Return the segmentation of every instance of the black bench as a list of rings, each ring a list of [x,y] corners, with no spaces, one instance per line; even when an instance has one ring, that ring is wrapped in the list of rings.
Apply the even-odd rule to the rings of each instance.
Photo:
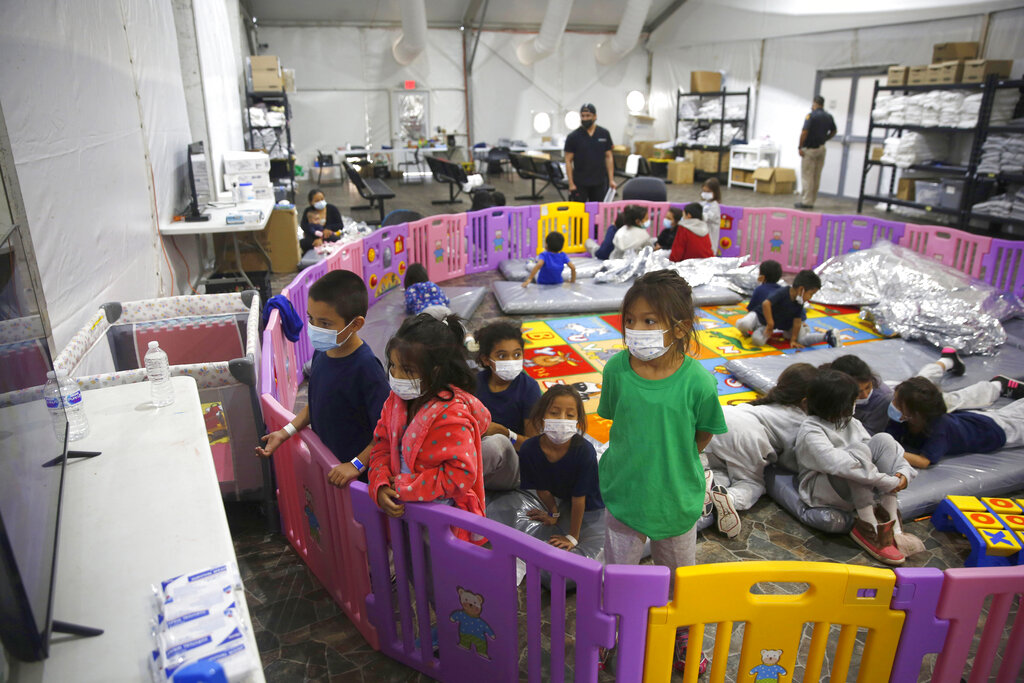
[[[649,163],[645,157],[640,157],[636,174],[632,174],[626,173],[625,169],[629,154],[613,153],[614,176],[619,177],[628,178],[648,176],[653,175]]]
[[[436,182],[449,184],[449,198],[445,200],[432,200],[432,204],[448,204],[461,203],[457,196],[463,192],[463,185],[468,182],[468,177],[461,165],[436,156],[425,156],[429,168]],[[493,191],[495,187],[488,185],[481,185],[468,190],[470,196],[478,192]]]
[[[376,207],[379,211],[379,220],[368,220],[367,224],[380,224],[385,218],[384,200],[396,197],[394,191],[380,179],[372,178],[363,178],[347,159],[343,163],[349,178],[361,197],[369,201],[369,205],[357,206],[352,206],[351,210],[371,210]]]
[[[527,199],[536,200],[543,199],[543,192],[549,186],[553,186],[561,199],[565,199],[564,191],[568,190],[569,186],[568,181],[563,172],[560,165],[556,162],[526,154],[513,154],[509,156],[510,160],[520,177],[531,181],[531,194],[516,196],[515,199]],[[535,184],[539,180],[545,184],[538,191]]]

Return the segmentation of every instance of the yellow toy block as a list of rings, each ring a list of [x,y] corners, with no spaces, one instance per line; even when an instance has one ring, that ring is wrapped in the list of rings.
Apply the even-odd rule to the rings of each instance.
[[[1013,532],[1005,529],[978,529],[979,533],[985,541],[987,548],[986,555],[1009,556],[1021,551],[1021,545],[1015,536]]]
[[[985,511],[986,508],[976,497],[970,496],[951,495],[947,497],[950,502],[959,509],[964,512],[973,511]]]
[[[1001,515],[999,516],[1004,525],[1015,531],[1024,531],[1024,515],[1018,514]]]
[[[1004,529],[1003,525],[999,520],[996,515],[988,512],[967,512],[965,516],[976,529]]]
[[[1021,507],[1011,499],[1003,498],[981,498],[982,502],[989,506],[990,509],[998,513],[1015,514],[1021,512]]]

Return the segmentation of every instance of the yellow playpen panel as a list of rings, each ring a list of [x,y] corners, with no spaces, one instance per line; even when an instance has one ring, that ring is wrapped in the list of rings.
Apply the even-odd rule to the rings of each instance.
[[[590,216],[584,203],[576,202],[560,202],[539,205],[539,217],[537,225],[538,235],[538,254],[545,249],[545,237],[552,232],[560,232],[565,238],[565,244],[562,251],[568,254],[585,252],[585,242],[590,235]]]
[[[826,563],[792,562],[744,562],[701,565],[676,569],[674,598],[668,605],[650,610],[643,681],[650,683],[671,680],[677,628],[689,627],[689,643],[684,682],[697,683],[699,659],[706,625],[717,624],[709,681],[724,681],[734,624],[744,623],[737,680],[792,682],[805,623],[813,624],[813,633],[806,659],[803,681],[820,681],[830,624],[842,627],[832,659],[831,680],[846,681],[858,628],[868,629],[857,680],[864,683],[888,680],[904,620],[904,612],[889,609],[896,577],[891,570]],[[757,594],[750,592],[759,583],[806,584],[806,590],[797,594]]]

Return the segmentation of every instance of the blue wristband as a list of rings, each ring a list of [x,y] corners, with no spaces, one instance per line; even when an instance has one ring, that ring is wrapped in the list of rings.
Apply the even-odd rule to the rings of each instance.
[[[351,464],[356,467],[357,470],[361,473],[364,469],[364,464],[360,461],[358,457],[355,457],[350,460]]]

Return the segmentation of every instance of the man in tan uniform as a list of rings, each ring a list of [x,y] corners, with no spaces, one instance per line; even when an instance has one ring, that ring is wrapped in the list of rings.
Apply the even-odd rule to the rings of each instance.
[[[825,143],[836,135],[837,130],[832,116],[823,110],[824,98],[816,95],[813,100],[811,113],[806,116],[800,138],[799,153],[802,158],[801,170],[802,182],[802,198],[794,206],[800,209],[812,209],[816,199],[825,156]]]

